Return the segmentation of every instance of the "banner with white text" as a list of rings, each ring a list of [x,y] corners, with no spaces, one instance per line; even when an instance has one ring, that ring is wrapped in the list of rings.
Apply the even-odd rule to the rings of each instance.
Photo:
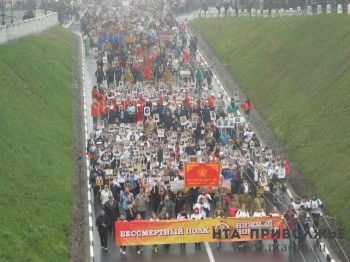
[[[208,218],[195,220],[191,219],[179,220],[155,221],[130,221],[132,222],[123,221],[115,222],[116,238],[116,245],[121,246],[142,245],[165,244],[204,242],[223,242],[246,241],[267,240],[283,238],[284,228],[284,220],[280,217],[255,217],[253,218]]]

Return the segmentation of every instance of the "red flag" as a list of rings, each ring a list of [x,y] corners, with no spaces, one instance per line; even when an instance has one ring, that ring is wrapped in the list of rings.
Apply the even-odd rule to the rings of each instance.
[[[147,52],[144,68],[144,78],[145,80],[149,80],[150,76],[151,69],[151,65],[148,53]]]

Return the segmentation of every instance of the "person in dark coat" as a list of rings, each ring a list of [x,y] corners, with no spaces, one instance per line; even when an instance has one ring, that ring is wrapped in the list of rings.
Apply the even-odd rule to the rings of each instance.
[[[178,215],[180,212],[185,206],[186,202],[186,198],[184,196],[182,191],[179,191],[175,199],[175,218],[178,219]]]
[[[115,68],[111,67],[109,69],[108,67],[106,74],[107,82],[107,86],[108,88],[110,84],[114,84]]]
[[[210,116],[210,109],[207,101],[205,101],[205,104],[203,108],[202,109],[202,115],[204,123],[206,124],[211,121]]]
[[[162,121],[167,131],[168,130],[169,130],[172,124],[173,120],[172,115],[171,117],[171,112],[167,110],[166,112],[165,110],[165,115],[163,117]]]
[[[102,91],[101,85],[103,81],[105,78],[105,72],[104,74],[103,70],[101,66],[98,66],[98,68],[95,73],[97,83],[99,91],[99,92],[103,92]]]
[[[118,66],[117,64],[117,66],[115,70],[115,78],[116,84],[118,87],[120,80],[121,82],[122,76],[122,69],[119,64]]]
[[[161,202],[163,201],[165,193],[165,188],[161,183],[161,181],[157,181],[157,184],[153,187],[151,191],[152,203],[152,208],[153,212],[157,213],[158,211],[158,207],[159,207]]]
[[[197,200],[199,195],[198,189],[199,191],[199,187],[191,187],[189,190],[189,202],[190,208],[191,210],[196,202],[197,204]]]
[[[115,222],[119,216],[119,213],[118,202],[113,199],[113,196],[109,196],[109,201],[106,202],[104,206],[105,211],[108,217],[110,218],[111,222],[111,223],[109,227],[109,231],[110,235],[115,232]]]
[[[101,242],[101,246],[102,250],[107,251],[108,251],[107,245],[108,235],[108,229],[111,223],[110,219],[106,214],[105,210],[101,209],[100,214],[96,220],[96,225],[98,228],[98,230]]]

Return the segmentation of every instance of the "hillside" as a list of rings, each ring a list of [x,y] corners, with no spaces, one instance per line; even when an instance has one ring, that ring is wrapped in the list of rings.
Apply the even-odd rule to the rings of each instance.
[[[0,184],[0,261],[69,261],[69,238],[71,226],[73,194],[72,185],[72,148],[73,134],[72,111],[72,33],[67,30],[57,27],[42,35],[29,37],[19,42],[4,46],[0,46],[0,81],[1,85],[0,108],[0,133],[1,141],[0,145],[1,157],[0,173],[2,180]]]
[[[277,137],[283,144],[287,152],[302,174],[323,201],[328,214],[335,217],[337,222],[344,227],[350,239],[350,202],[348,201],[350,184],[350,147],[350,120],[350,70],[350,41],[348,25],[350,17],[341,15],[323,15],[310,17],[260,18],[229,18],[197,19],[189,23],[200,32],[217,57],[225,64],[236,81],[265,119]]]

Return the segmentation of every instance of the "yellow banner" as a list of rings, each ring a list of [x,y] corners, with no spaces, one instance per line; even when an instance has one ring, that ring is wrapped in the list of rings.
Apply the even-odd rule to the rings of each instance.
[[[199,242],[219,242],[250,241],[274,239],[282,238],[284,225],[282,217],[261,217],[259,218],[207,218],[195,220],[191,219],[181,220],[153,221],[146,221],[116,222],[116,245],[121,246],[163,244],[190,243]]]

